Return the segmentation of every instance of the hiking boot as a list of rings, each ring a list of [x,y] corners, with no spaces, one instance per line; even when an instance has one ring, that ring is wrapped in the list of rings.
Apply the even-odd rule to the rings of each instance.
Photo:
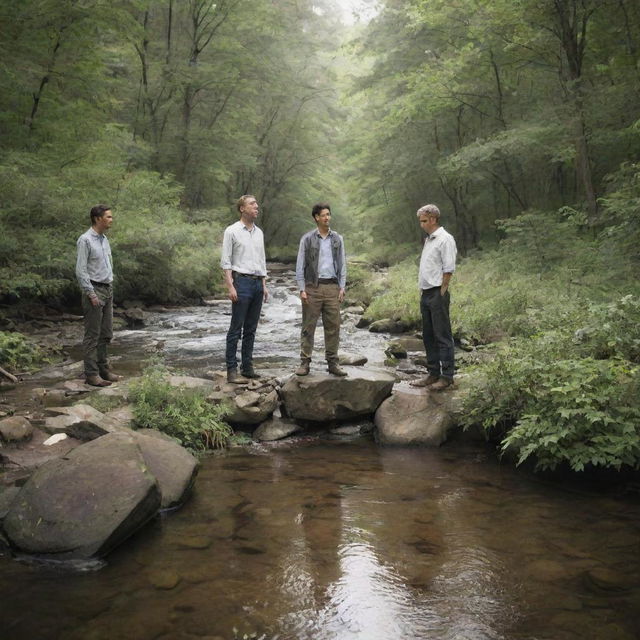
[[[328,363],[328,372],[334,375],[338,376],[343,377],[348,375],[346,371],[339,366],[336,362],[332,362]]]
[[[116,382],[122,379],[122,376],[113,373],[109,371],[104,371],[100,373],[100,377],[104,380],[111,382]]]
[[[236,369],[228,369],[227,372],[227,382],[230,383],[238,383],[240,382],[238,373]]]
[[[440,380],[439,376],[429,374],[429,375],[419,379],[410,382],[410,386],[415,387],[421,387],[419,388],[430,386],[436,383]]]
[[[298,368],[296,369],[295,374],[295,375],[300,376],[305,376],[309,374],[310,372],[310,363],[307,361],[302,361]]]
[[[253,368],[249,369],[241,372],[241,375],[246,378],[253,379],[257,379],[261,377]]]
[[[106,387],[111,385],[110,381],[102,379],[97,375],[90,375],[85,378],[86,384],[97,387]]]
[[[442,391],[448,388],[453,385],[453,380],[446,378],[440,378],[437,382],[428,388],[432,391]]]

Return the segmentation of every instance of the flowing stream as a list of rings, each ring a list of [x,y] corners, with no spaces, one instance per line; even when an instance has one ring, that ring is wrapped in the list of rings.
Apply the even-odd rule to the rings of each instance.
[[[72,572],[0,558],[0,637],[4,640],[155,640],[260,638],[267,640],[629,640],[640,637],[640,505],[635,495],[623,495],[573,482],[550,482],[500,463],[491,450],[455,442],[438,449],[379,448],[368,438],[304,437],[276,443],[241,447],[204,458],[193,495],[184,508],[155,520],[108,557],[106,566],[99,570]],[[196,375],[221,367],[229,305],[221,304],[151,314],[147,329],[119,332],[114,346],[119,370],[138,372],[141,359],[158,350],[170,364]],[[291,273],[281,268],[256,339],[256,365],[263,369],[293,368],[297,362],[300,311]],[[368,366],[383,366],[385,337],[355,329],[352,319],[346,319],[341,347],[370,357]],[[322,347],[314,366],[322,371]]]

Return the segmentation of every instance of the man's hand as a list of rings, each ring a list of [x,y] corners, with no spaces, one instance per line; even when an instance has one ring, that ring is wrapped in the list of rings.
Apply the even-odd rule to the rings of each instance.
[[[344,300],[345,296],[345,289],[343,288],[342,287],[339,291],[338,295],[338,299],[341,304]]]
[[[237,302],[238,298],[238,295],[235,286],[232,285],[228,287],[228,298],[233,302]]]
[[[267,302],[269,297],[269,293],[267,288],[265,285],[263,288],[263,298],[264,302]]]
[[[92,306],[100,306],[100,301],[98,297],[95,293],[93,293],[88,296]]]
[[[308,298],[307,293],[306,291],[301,291],[300,293],[300,297],[303,304],[308,302]]]

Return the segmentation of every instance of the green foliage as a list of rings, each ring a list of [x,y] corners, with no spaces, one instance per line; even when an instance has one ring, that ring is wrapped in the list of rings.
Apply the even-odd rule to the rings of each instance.
[[[566,342],[542,337],[536,341],[517,341],[483,369],[484,379],[465,399],[464,425],[480,424],[495,438],[502,439],[502,451],[515,451],[519,464],[531,457],[539,469],[553,469],[566,462],[574,471],[581,471],[587,466],[619,467],[624,466],[640,467],[640,368],[622,360],[596,360],[592,358],[567,357]]]
[[[168,380],[169,372],[163,366],[153,365],[144,371],[141,380],[131,385],[131,399],[134,404],[134,423],[137,428],[153,428],[174,437],[184,446],[195,451],[225,447],[233,431],[223,420],[230,411],[230,407],[225,404],[214,405],[208,401],[204,392],[200,390],[172,386]]]
[[[365,317],[370,320],[386,318],[402,319],[411,326],[419,327],[421,323],[419,291],[417,283],[418,279],[417,273],[418,269],[415,258],[410,258],[399,264],[390,268],[384,286],[384,291],[375,296],[365,313]]]
[[[582,346],[582,350],[597,359],[616,358],[624,359],[640,365],[640,298],[630,294],[612,303],[604,305],[591,305],[588,318],[588,326],[579,329],[575,334],[574,341]]]
[[[36,368],[46,360],[45,355],[39,347],[30,342],[26,336],[16,332],[8,332],[0,331],[0,366],[11,371],[19,371],[32,370]]]

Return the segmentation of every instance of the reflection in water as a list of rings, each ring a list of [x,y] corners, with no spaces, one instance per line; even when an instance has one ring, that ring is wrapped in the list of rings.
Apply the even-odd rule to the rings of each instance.
[[[640,505],[599,495],[577,495],[541,485],[514,470],[501,468],[493,459],[453,445],[443,450],[379,449],[369,442],[303,441],[238,449],[205,459],[193,498],[183,509],[152,524],[110,556],[106,569],[86,574],[64,574],[3,559],[0,574],[0,601],[3,607],[4,638],[80,640],[178,640],[199,637],[231,639],[253,634],[266,640],[417,640],[426,638],[436,640],[632,640],[640,630],[640,565],[638,551]]]

